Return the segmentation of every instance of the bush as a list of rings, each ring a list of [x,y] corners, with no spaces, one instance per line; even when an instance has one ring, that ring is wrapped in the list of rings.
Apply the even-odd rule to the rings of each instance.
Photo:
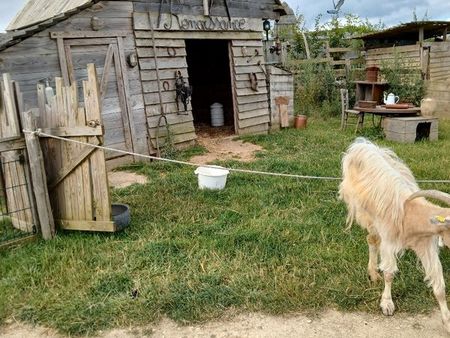
[[[296,97],[298,104],[296,110],[299,114],[319,116],[324,117],[338,115],[340,110],[339,95],[335,80],[335,76],[333,68],[327,63],[322,64],[312,63],[305,63],[300,65],[296,71]]]
[[[425,94],[425,83],[422,76],[421,70],[416,67],[406,60],[398,53],[394,53],[394,58],[389,61],[383,61],[381,64],[381,74],[384,80],[389,83],[389,91],[400,97],[400,101],[405,102],[412,103],[417,106],[420,106],[420,103]]]

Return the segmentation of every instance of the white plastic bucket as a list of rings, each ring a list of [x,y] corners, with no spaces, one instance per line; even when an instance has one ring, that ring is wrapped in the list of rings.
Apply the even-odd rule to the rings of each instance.
[[[211,122],[211,126],[215,127],[219,127],[224,125],[224,116],[223,105],[219,103],[214,103],[210,106]]]
[[[229,171],[223,168],[218,166],[210,167],[204,167],[200,166],[195,170],[195,174],[198,175],[198,185],[201,190],[205,189],[216,190],[221,190],[225,188],[227,176],[229,173]]]

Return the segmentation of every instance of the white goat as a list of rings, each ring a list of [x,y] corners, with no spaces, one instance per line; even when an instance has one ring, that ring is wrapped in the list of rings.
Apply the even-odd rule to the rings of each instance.
[[[396,259],[403,250],[412,249],[420,259],[425,271],[425,279],[432,288],[440,308],[444,325],[450,334],[450,314],[447,304],[441,263],[439,259],[438,237],[443,236],[444,243],[450,247],[450,208],[442,208],[427,201],[424,197],[429,197],[441,200],[450,205],[450,195],[436,190],[420,190],[410,170],[391,150],[379,147],[363,138],[357,138],[353,144],[349,147],[342,160],[343,178],[339,191],[340,198],[346,203],[348,209],[347,224],[350,227],[354,220],[369,232],[367,238],[369,250],[368,272],[372,282],[380,278],[377,268],[379,254],[380,258],[379,268],[384,274],[385,287],[381,297],[380,306],[384,315],[393,315],[395,308],[391,295],[391,286],[393,281],[394,273],[398,271]]]

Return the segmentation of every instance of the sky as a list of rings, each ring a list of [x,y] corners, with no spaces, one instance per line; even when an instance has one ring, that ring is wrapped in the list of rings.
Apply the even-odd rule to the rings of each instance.
[[[9,23],[15,15],[23,6],[26,2],[28,0],[0,0],[0,32],[4,32],[5,29]]]
[[[418,18],[422,19],[426,13],[428,18],[434,20],[450,20],[450,0],[349,0],[345,0],[341,10],[341,16],[347,13],[355,14],[362,18],[368,18],[370,22],[377,23],[381,20],[387,27],[406,22],[412,21],[413,17],[413,11],[415,10]],[[312,1],[304,0],[282,0],[287,2],[294,11],[298,11],[305,16],[307,28],[313,26],[315,17],[319,14],[323,14],[323,19],[326,20],[331,16],[325,12],[333,7],[333,0],[316,0]],[[27,0],[0,0],[0,33],[4,30],[13,17]]]
[[[357,15],[361,18],[366,18],[373,23],[378,23],[380,20],[387,27],[394,26],[403,23],[413,21],[413,12],[415,11],[418,18],[421,19],[426,15],[429,20],[450,20],[450,0],[352,0],[345,0],[341,8],[340,17],[348,13]],[[317,0],[313,1],[303,0],[282,0],[287,2],[294,12],[298,11],[305,16],[306,23],[306,27],[313,27],[314,21],[318,14],[322,14],[325,21],[331,17],[326,11],[333,8],[333,0]],[[336,4],[339,1],[335,0]]]

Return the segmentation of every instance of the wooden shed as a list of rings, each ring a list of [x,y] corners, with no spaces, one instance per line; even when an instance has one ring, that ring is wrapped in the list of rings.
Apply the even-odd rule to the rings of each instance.
[[[398,55],[412,67],[421,71],[423,79],[426,80],[427,93],[422,105],[422,114],[435,116],[441,118],[450,119],[450,93],[448,89],[450,85],[450,39],[447,38],[450,31],[450,21],[424,21],[407,23],[378,32],[368,34],[362,37],[366,51],[365,57],[367,66],[381,66],[383,61],[394,59],[395,55]]]
[[[263,19],[278,19],[287,12],[279,0],[221,0],[190,0],[186,1],[156,0],[101,1],[97,0],[29,0],[7,28],[8,34],[0,39],[0,73],[8,72],[21,86],[26,104],[33,107],[37,106],[36,86],[39,81],[49,87],[54,85],[46,80],[61,76],[67,84],[87,78],[86,64],[95,63],[101,82],[102,116],[107,146],[144,154],[155,154],[158,143],[169,133],[174,144],[192,143],[196,138],[196,126],[210,123],[210,106],[214,103],[222,103],[225,123],[238,135],[268,132],[271,121],[270,89],[263,51]],[[131,159],[112,153],[106,153],[111,166]]]

